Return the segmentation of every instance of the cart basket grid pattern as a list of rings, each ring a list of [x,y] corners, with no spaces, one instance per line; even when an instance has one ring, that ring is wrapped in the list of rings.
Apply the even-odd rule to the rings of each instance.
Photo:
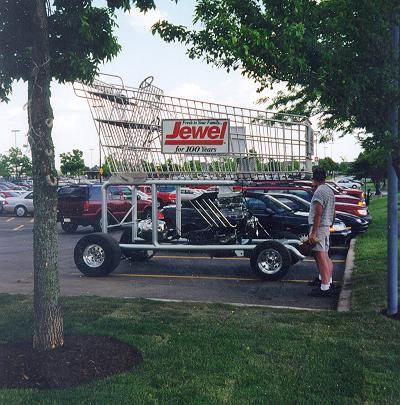
[[[109,75],[102,75],[102,80],[96,79],[92,84],[74,83],[74,88],[76,95],[87,99],[105,157],[113,174],[146,173],[148,178],[229,179],[254,179],[290,177],[300,177],[310,171],[313,151],[313,132],[309,120],[303,116],[287,115],[283,116],[272,112],[225,105],[164,95],[161,89],[152,84],[153,77],[146,78],[138,88],[125,86],[121,78]],[[220,153],[208,154],[207,150],[194,153],[162,153],[162,121],[166,119],[195,120],[229,120],[229,153]]]

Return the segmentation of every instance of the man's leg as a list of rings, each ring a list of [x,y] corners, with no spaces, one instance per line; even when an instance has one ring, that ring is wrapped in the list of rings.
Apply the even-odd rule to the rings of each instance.
[[[331,285],[333,281],[332,276],[333,278],[333,263],[330,257],[328,252],[326,252],[326,260],[328,264],[330,272],[330,281]]]
[[[330,284],[331,270],[329,263],[327,259],[327,252],[321,251],[316,251],[314,252],[318,270],[321,277],[321,284],[328,285]]]

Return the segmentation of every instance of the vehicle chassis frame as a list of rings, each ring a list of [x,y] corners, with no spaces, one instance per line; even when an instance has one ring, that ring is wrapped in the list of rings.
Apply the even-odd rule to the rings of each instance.
[[[122,249],[163,251],[167,250],[180,251],[233,251],[239,256],[243,256],[245,251],[251,251],[255,249],[257,245],[271,239],[252,239],[250,244],[244,243],[225,245],[212,244],[208,245],[193,245],[185,244],[183,240],[179,243],[159,243],[158,238],[158,222],[157,189],[157,185],[174,185],[176,188],[176,229],[179,235],[182,225],[181,208],[182,210],[181,190],[181,186],[195,185],[224,186],[232,186],[237,183],[232,180],[210,180],[166,179],[141,179],[130,181],[121,181],[113,177],[107,182],[103,183],[102,188],[102,232],[107,234],[110,227],[114,227],[116,225],[108,225],[107,192],[108,187],[118,185],[130,186],[132,189],[132,208],[131,212],[132,216],[130,222],[124,222],[125,225],[131,225],[132,229],[132,244],[119,244]],[[152,211],[152,243],[135,243],[136,240],[143,240],[138,235],[137,185],[151,185]],[[293,245],[298,245],[302,242],[298,240],[275,240],[281,243],[291,252],[301,260],[305,258]]]

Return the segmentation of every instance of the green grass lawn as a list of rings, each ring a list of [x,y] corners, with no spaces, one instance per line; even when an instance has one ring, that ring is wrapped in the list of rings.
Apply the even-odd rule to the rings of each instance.
[[[66,334],[88,334],[111,335],[138,347],[143,354],[144,362],[136,370],[71,389],[46,391],[26,390],[0,390],[0,404],[65,403],[156,404],[160,403],[189,404],[225,403],[229,404],[266,403],[400,403],[400,323],[380,315],[379,311],[385,307],[386,274],[385,217],[386,199],[378,199],[371,204],[374,221],[368,233],[359,239],[356,250],[357,255],[354,279],[353,310],[349,313],[323,312],[307,312],[213,305],[160,303],[143,300],[123,300],[88,297],[63,299]],[[0,295],[0,343],[30,340],[32,322],[31,299],[23,296]]]

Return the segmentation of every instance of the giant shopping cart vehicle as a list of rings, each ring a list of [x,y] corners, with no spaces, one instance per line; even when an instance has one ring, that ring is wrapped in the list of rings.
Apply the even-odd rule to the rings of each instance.
[[[292,265],[303,257],[296,248],[300,242],[286,234],[279,240],[274,240],[249,211],[244,193],[231,193],[232,186],[251,181],[307,177],[311,169],[313,142],[313,132],[308,118],[292,115],[283,116],[272,112],[256,110],[170,96],[154,85],[152,77],[145,79],[138,88],[126,87],[120,77],[103,75],[91,84],[74,83],[75,95],[87,99],[99,138],[101,148],[113,176],[102,186],[102,233],[87,235],[81,238],[75,247],[74,258],[78,269],[87,276],[106,276],[117,267],[122,257],[135,261],[148,260],[158,251],[208,252],[213,256],[249,256],[252,268],[262,279],[275,280],[284,276]],[[120,185],[131,189],[132,208],[120,222],[107,209],[107,190],[110,185]],[[157,204],[157,188],[169,184],[176,188],[175,221],[165,222]],[[151,187],[152,217],[139,222],[137,214],[138,186]],[[193,199],[182,202],[181,186],[206,188],[210,185],[218,190],[195,194]],[[123,232],[119,242],[107,233],[113,227],[123,227]]]

